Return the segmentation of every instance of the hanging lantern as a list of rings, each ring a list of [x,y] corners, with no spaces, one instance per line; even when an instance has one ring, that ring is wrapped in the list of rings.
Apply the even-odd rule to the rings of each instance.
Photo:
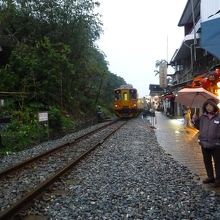
[[[214,75],[216,79],[220,78],[220,68],[216,68],[214,72]]]
[[[207,78],[203,78],[201,81],[202,87],[207,90],[210,88],[211,84],[210,80]]]
[[[202,87],[202,81],[204,78],[205,77],[198,76],[196,77],[195,77],[191,85],[192,88],[195,88]]]
[[[214,73],[211,73],[208,77],[208,78],[210,81],[214,81],[215,80],[215,76]]]

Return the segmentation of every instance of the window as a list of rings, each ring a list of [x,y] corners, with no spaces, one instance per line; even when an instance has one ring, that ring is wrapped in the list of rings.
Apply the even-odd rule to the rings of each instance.
[[[128,100],[128,96],[127,92],[124,92],[123,95],[123,100],[127,101]]]
[[[131,91],[130,89],[130,98],[133,99],[137,99],[137,94],[136,90],[132,89]]]
[[[122,99],[121,98],[121,90],[116,90],[115,93],[115,101]]]

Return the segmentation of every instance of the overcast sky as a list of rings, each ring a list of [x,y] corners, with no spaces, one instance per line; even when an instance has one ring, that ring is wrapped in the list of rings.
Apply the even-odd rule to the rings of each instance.
[[[109,63],[109,70],[113,73],[124,78],[126,82],[133,85],[138,90],[139,98],[149,94],[149,84],[159,84],[159,77],[155,75],[155,61],[164,59],[170,61],[176,49],[180,47],[184,37],[184,32],[183,27],[178,27],[178,23],[185,7],[187,0],[120,0],[100,0],[101,5],[98,11],[102,16],[104,34],[102,34],[101,39],[97,42],[99,47],[106,55],[106,59]],[[173,69],[169,68],[167,73],[173,73]]]

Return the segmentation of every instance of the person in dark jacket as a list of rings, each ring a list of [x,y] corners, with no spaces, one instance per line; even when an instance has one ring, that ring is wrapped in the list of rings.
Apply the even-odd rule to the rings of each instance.
[[[208,99],[203,105],[202,109],[203,113],[199,118],[199,124],[197,121],[196,126],[196,127],[199,131],[198,141],[201,146],[203,157],[204,163],[208,178],[204,180],[203,179],[203,184],[214,183],[214,187],[220,187],[220,118],[219,109],[217,105],[218,104],[216,100],[212,99]],[[212,160],[214,160],[214,169],[213,167]]]
[[[102,113],[101,108],[102,107],[98,106],[96,112],[97,119],[98,123],[104,122],[103,121],[103,111]]]

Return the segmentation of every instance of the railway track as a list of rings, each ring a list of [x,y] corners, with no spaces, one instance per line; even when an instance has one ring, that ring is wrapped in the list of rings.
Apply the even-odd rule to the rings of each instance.
[[[16,214],[30,205],[32,200],[40,195],[61,176],[63,175],[76,165],[82,159],[97,147],[101,145],[104,141],[126,123],[126,121],[113,121],[93,131],[79,137],[70,143],[65,143],[51,150],[29,159],[3,171],[0,174],[0,197],[3,202],[0,209],[0,219],[9,219],[16,215]]]

